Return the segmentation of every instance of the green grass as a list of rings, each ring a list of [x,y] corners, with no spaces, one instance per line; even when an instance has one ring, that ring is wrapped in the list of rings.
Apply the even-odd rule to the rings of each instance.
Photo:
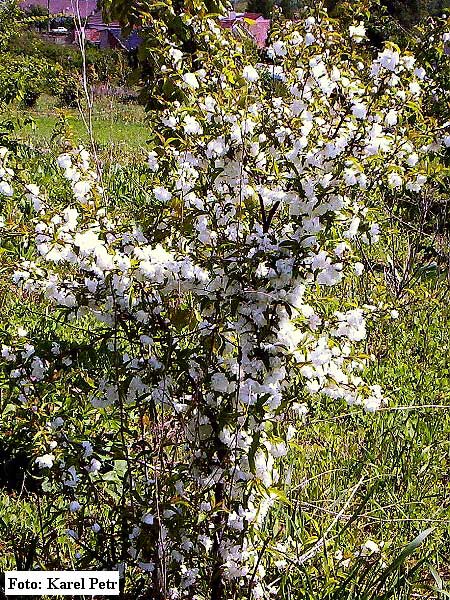
[[[36,106],[32,108],[26,108],[20,105],[9,107],[0,112],[0,119],[11,119],[15,121],[32,120],[29,124],[21,126],[16,132],[16,137],[22,141],[41,146],[47,147],[53,135],[58,132],[63,132],[68,136],[87,143],[90,138],[86,125],[78,109],[59,108],[56,99],[49,96],[41,96]],[[115,100],[105,98],[96,100],[92,114],[93,135],[97,143],[101,145],[125,145],[131,148],[145,147],[147,141],[149,137],[149,130],[145,123],[145,112],[142,106],[131,104],[123,104]],[[87,121],[87,111],[83,109],[84,114]]]
[[[450,387],[448,341],[450,334],[450,314],[448,288],[445,281],[436,279],[430,282],[419,282],[411,292],[398,320],[383,320],[372,330],[366,350],[375,357],[368,374],[371,381],[381,384],[389,396],[389,405],[379,413],[369,414],[325,400],[313,400],[309,415],[296,441],[297,449],[286,468],[294,483],[288,495],[289,505],[279,512],[268,533],[279,530],[287,531],[298,544],[298,556],[303,556],[324,537],[324,547],[301,566],[292,565],[284,578],[285,600],[296,598],[338,600],[367,600],[419,598],[448,598],[437,594],[433,568],[439,573],[445,590],[450,591],[450,503],[447,499],[449,489],[450,437]],[[428,528],[433,528],[426,539],[396,571],[389,573],[383,587],[379,588],[380,578],[407,544]],[[383,551],[363,559],[357,557],[358,549],[369,539],[377,543]]]

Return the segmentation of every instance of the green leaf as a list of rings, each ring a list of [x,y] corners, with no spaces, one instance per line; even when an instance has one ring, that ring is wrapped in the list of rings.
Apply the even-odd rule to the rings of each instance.
[[[291,507],[291,503],[284,492],[284,491],[274,487],[271,487],[267,489],[267,492],[271,495],[276,496],[277,499],[281,502]]]

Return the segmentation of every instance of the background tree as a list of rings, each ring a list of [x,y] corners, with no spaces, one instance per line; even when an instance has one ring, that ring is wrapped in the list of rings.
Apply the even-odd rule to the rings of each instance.
[[[0,1],[0,51],[4,51],[7,47],[11,38],[15,35],[18,29],[18,21],[20,13],[17,4],[14,0],[8,1],[1,3]]]
[[[39,32],[48,29],[49,25],[49,17],[47,9],[42,6],[38,5],[32,5],[27,8],[25,12],[26,16],[34,22],[36,27]]]
[[[450,8],[450,0],[377,0],[373,1],[365,2],[371,13],[371,19],[384,12],[393,18],[404,27],[408,28],[428,17],[441,15],[445,9]],[[339,15],[349,5],[353,4],[360,9],[364,2],[356,2],[350,3],[346,0],[326,0],[325,5],[331,15]]]
[[[225,15],[232,6],[227,0],[171,0],[163,3],[155,0],[145,3],[138,0],[100,0],[105,20],[109,22],[115,20],[119,21],[126,36],[136,27],[140,27],[142,41],[138,54],[138,64],[131,82],[141,82],[141,101],[149,109],[162,109],[169,102],[182,99],[183,95],[180,85],[180,77],[168,76],[168,70],[175,64],[180,66],[179,74],[188,67],[194,72],[204,66],[204,58],[209,57],[212,61],[221,60],[222,55],[210,30],[198,31],[198,24],[209,16],[212,29],[217,26],[214,21],[221,15]]]
[[[274,5],[274,0],[249,0],[247,7],[248,12],[261,13],[265,18],[270,18]]]
[[[294,18],[299,10],[306,4],[301,0],[278,0],[277,3],[284,17],[288,19]]]

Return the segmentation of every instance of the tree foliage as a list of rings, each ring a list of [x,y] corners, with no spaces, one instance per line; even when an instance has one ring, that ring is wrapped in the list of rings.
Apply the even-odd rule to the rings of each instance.
[[[265,18],[269,18],[271,16],[274,5],[274,0],[249,0],[247,7],[247,11],[262,14]]]
[[[367,39],[371,2],[341,4],[342,18],[334,19],[319,5],[297,22],[276,21],[267,53],[268,64],[258,64],[231,35],[219,28],[207,2],[108,2],[104,9],[126,27],[145,26],[140,75],[149,102],[162,110],[149,113],[149,152],[134,185],[145,191],[145,206],[121,205],[105,184],[101,163],[86,149],[70,143],[51,165],[51,187],[38,164],[34,181],[19,154],[0,148],[0,195],[5,206],[22,212],[20,228],[8,219],[2,229],[2,250],[12,299],[25,315],[20,327],[6,320],[0,331],[2,411],[14,417],[0,422],[3,435],[29,441],[45,499],[45,522],[52,523],[52,538],[37,537],[32,544],[56,547],[58,552],[40,554],[45,567],[120,570],[124,593],[161,600],[239,600],[294,597],[298,591],[283,574],[300,570],[329,542],[325,538],[301,540],[284,508],[296,495],[286,460],[296,447],[306,411],[322,399],[374,413],[388,401],[380,385],[364,377],[369,358],[363,346],[368,327],[387,310],[379,301],[358,303],[345,293],[371,264],[365,257],[376,253],[381,227],[377,219],[383,210],[424,196],[429,186],[446,185],[449,138],[441,112],[430,108],[431,99],[447,92],[429,68],[437,59],[445,64],[448,22],[433,26],[436,47],[427,54],[423,38],[418,56],[392,42],[377,50]],[[403,576],[402,565],[431,531],[425,529],[386,568],[362,554],[338,577],[342,589],[358,568],[370,574],[363,597],[392,597],[389,581]]]
[[[214,30],[218,27],[212,20],[226,13],[226,9],[230,7],[230,3],[213,0],[175,0],[168,2],[153,1],[149,3],[109,0],[103,0],[102,5],[106,20],[119,20],[126,34],[130,33],[134,27],[142,27],[141,32],[142,43],[138,52],[139,65],[132,80],[142,82],[142,100],[148,108],[163,108],[167,101],[179,100],[183,95],[176,77],[174,79],[171,66],[179,61],[179,53],[190,61],[193,70],[200,68],[206,61],[223,60],[223,54],[217,44],[217,37]],[[209,20],[211,24],[210,31],[202,30],[197,27],[198,19]]]
[[[60,72],[59,68],[42,57],[35,60],[25,54],[19,54],[14,51],[15,42],[20,35],[24,28],[23,16],[15,1],[8,1],[0,5],[0,50],[2,54],[2,59],[0,65],[0,103],[10,103],[16,100],[23,100],[27,103],[32,104],[45,87],[54,84]]]
[[[450,7],[450,0],[374,0],[376,1],[366,3],[370,9],[373,17],[377,14],[383,14],[380,9],[392,18],[398,21],[404,27],[409,28],[421,21],[429,17],[433,17],[442,15],[443,11]],[[331,14],[338,15],[341,10],[347,4],[346,0],[326,0],[325,4]],[[361,6],[361,3],[355,3],[356,5]]]

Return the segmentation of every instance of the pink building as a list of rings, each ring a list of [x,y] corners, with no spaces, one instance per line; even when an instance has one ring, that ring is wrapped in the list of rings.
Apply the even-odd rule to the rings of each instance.
[[[219,19],[220,26],[231,31],[237,35],[245,31],[248,35],[255,43],[260,48],[264,48],[266,45],[269,33],[271,22],[269,19],[265,19],[261,14],[255,13],[242,13],[230,12],[228,17]]]

